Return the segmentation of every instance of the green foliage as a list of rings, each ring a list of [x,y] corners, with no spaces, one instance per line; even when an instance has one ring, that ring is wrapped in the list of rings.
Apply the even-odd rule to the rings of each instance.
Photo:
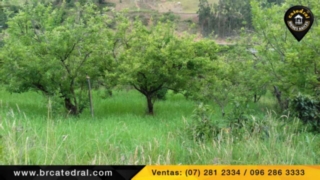
[[[168,89],[164,88],[160,89],[160,90],[156,92],[156,99],[162,100],[166,100],[166,95],[168,91]]]
[[[280,4],[284,3],[285,0],[266,0],[268,1],[262,0],[263,1],[259,0],[263,3],[261,3],[262,7],[267,7],[268,8],[273,6],[274,5],[282,5]]]
[[[223,118],[219,120],[218,118],[214,116],[212,108],[209,105],[205,105],[201,102],[198,107],[194,109],[192,117],[192,121],[188,124],[186,132],[189,137],[196,141],[203,142],[207,142],[213,140],[221,140],[221,136],[226,133],[237,137],[242,135],[248,131],[250,136],[254,134],[260,137],[265,138],[269,136],[268,128],[263,121],[255,121],[255,119],[250,118],[244,113],[249,113],[246,107],[242,104],[235,102],[232,106],[232,111],[227,116],[227,118]]]
[[[209,4],[207,0],[200,0],[199,5],[199,9],[197,13],[199,14],[199,24],[202,28],[202,35],[207,36],[213,32],[215,34],[221,37],[231,36],[236,35],[242,27],[250,29],[252,28],[251,19],[251,13],[250,0],[235,1],[233,0],[219,0],[219,2],[215,4]]]
[[[319,88],[318,74],[319,70],[318,64],[319,59],[317,47],[320,45],[318,40],[319,36],[319,27],[317,22],[315,22],[312,28],[304,38],[302,42],[297,43],[296,39],[291,34],[285,25],[283,25],[283,14],[295,1],[291,0],[285,1],[282,5],[264,6],[264,4],[257,0],[251,2],[253,17],[253,24],[256,32],[247,37],[243,46],[249,48],[254,48],[257,52],[253,54],[252,58],[255,66],[260,74],[260,83],[269,82],[265,85],[272,85],[276,91],[276,96],[279,106],[283,112],[283,110],[287,109],[289,97],[297,96],[299,92],[313,96],[316,96]],[[312,0],[314,1],[301,1],[301,4],[308,4],[316,16],[319,11],[318,1]]]
[[[14,5],[8,5],[1,7],[0,5],[0,23],[1,29],[0,27],[0,32],[5,29],[8,28],[7,22],[9,17],[10,18],[14,16],[14,15],[18,13],[19,9],[19,7]]]
[[[181,17],[176,15],[172,12],[167,12],[165,13],[159,17],[160,22],[164,23],[168,21],[173,22],[174,22],[178,21],[180,18]]]
[[[78,114],[82,112],[87,101],[82,98],[87,90],[86,74],[93,79],[97,79],[105,73],[106,63],[110,71],[112,64],[111,54],[108,49],[109,43],[107,39],[112,35],[105,27],[109,21],[108,16],[100,16],[94,5],[90,4],[83,6],[78,5],[73,9],[68,10],[69,15],[65,18],[65,6],[61,5],[58,9],[42,4],[30,4],[23,7],[19,13],[8,21],[9,28],[4,32],[8,35],[4,38],[5,45],[2,49],[1,56],[3,60],[2,80],[7,83],[8,90],[12,92],[24,92],[30,89],[31,90],[39,91],[48,96],[56,96],[63,99],[66,110],[73,114]]]
[[[213,112],[209,105],[205,105],[201,103],[196,109],[195,107],[192,117],[192,121],[187,128],[187,134],[193,139],[197,141],[201,141],[201,142],[213,140],[211,139],[216,138],[220,131],[221,127],[219,127],[218,121],[213,122],[212,114]]]
[[[230,125],[231,128],[236,128],[234,129],[241,128],[242,128],[244,122],[245,123],[249,118],[250,110],[248,104],[248,102],[244,100],[235,99],[231,104],[231,110],[227,115],[227,120]]]
[[[158,22],[156,25],[149,27],[144,26],[140,21],[135,21],[132,25],[132,31],[127,31],[126,36],[123,40],[125,43],[124,49],[119,58],[119,82],[132,85],[137,90],[143,94],[147,98],[148,106],[148,111],[151,115],[153,112],[153,104],[151,101],[155,96],[158,91],[164,88],[169,89],[173,89],[179,92],[188,89],[190,81],[196,76],[207,72],[207,67],[210,66],[211,60],[216,57],[214,56],[216,47],[215,43],[205,40],[198,42],[193,41],[194,37],[189,35],[177,36],[174,32],[175,29],[171,21],[164,23]]]
[[[208,0],[200,0],[199,3],[199,10],[197,11],[199,18],[199,26],[202,26],[203,30],[202,34],[205,36],[206,36],[212,32],[213,31],[213,27],[209,26],[208,21],[208,17],[211,21],[212,15],[212,11],[211,13],[212,6],[206,1]],[[209,22],[211,22],[210,20]],[[205,23],[207,24],[204,24]]]
[[[315,132],[320,132],[320,104],[319,100],[307,95],[298,94],[298,95],[291,99],[291,107],[295,115],[300,119],[306,124],[311,125],[312,129],[311,130]]]
[[[201,90],[198,94],[198,99],[204,102],[209,103],[213,103],[213,102],[219,106],[223,117],[227,116],[229,120],[236,121],[239,123],[243,119],[243,115],[248,115],[247,108],[248,105],[259,91],[264,81],[260,82],[256,80],[260,77],[257,72],[249,58],[242,52],[246,50],[240,47],[242,46],[234,45],[236,46],[224,47],[220,47],[218,52],[219,58],[212,63],[212,69],[209,73],[204,75],[203,78],[199,79],[198,82],[201,82]],[[226,106],[232,107],[226,111]],[[264,94],[262,92],[258,95],[262,96]]]
[[[202,29],[202,34],[207,37],[213,33],[220,37],[224,37],[237,35],[240,33],[240,29],[244,28],[248,30],[253,30],[254,28],[252,23],[252,19],[253,13],[252,15],[251,9],[250,0],[243,0],[239,1],[231,0],[219,0],[219,2],[214,4],[209,4],[207,0],[199,0],[199,9],[197,12],[199,15],[199,25]],[[272,7],[272,5],[279,5],[285,1],[283,0],[257,0],[264,8],[268,7]]]
[[[0,163],[1,161],[4,157],[3,148],[3,144],[2,135],[0,135]],[[3,163],[2,162],[2,164],[3,164]]]
[[[108,89],[104,87],[101,87],[99,93],[99,97],[102,99],[106,99],[112,97],[113,93],[111,89]],[[97,89],[99,89],[98,87]]]
[[[108,6],[109,7],[115,7],[115,3],[109,2],[103,0],[55,0],[52,2],[54,6],[60,6],[65,1],[66,5],[68,8],[72,8],[76,7],[76,3],[80,3],[80,5],[85,5],[87,3],[92,3],[96,4],[99,9],[100,7],[100,9]]]
[[[195,141],[186,136],[186,128],[193,120],[188,118],[192,116],[192,111],[195,107],[193,102],[178,95],[168,96],[167,100],[158,104],[160,110],[156,116],[144,116],[141,110],[145,105],[140,102],[144,99],[137,91],[115,91],[113,98],[102,99],[97,96],[95,90],[93,94],[96,119],[92,120],[89,110],[83,112],[78,120],[68,117],[55,117],[47,120],[47,107],[39,101],[44,97],[31,91],[21,94],[14,94],[4,91],[0,91],[1,102],[0,117],[1,115],[0,129],[3,145],[3,157],[0,162],[5,165],[34,165],[95,164],[161,164],[214,164],[229,164],[234,165],[249,164],[253,165],[260,164],[296,165],[301,164],[316,165],[320,163],[319,155],[320,134],[311,134],[304,130],[296,131],[300,125],[297,120],[291,121],[285,117],[277,118],[276,114],[270,113],[264,114],[256,110],[247,122],[253,125],[244,126],[238,133],[223,128],[216,137],[206,141]],[[216,121],[219,126],[224,127],[218,113],[212,113],[211,120]],[[263,127],[265,125],[270,136],[268,139],[264,132]],[[22,126],[23,130],[16,133],[16,129]],[[262,98],[262,103],[267,99]],[[186,117],[185,121],[181,117]]]

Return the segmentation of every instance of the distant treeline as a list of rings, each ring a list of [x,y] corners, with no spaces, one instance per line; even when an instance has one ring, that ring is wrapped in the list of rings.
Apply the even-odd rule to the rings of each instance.
[[[58,6],[62,4],[63,2],[64,1],[66,2],[66,6],[70,8],[75,7],[75,6],[77,2],[81,4],[82,5],[88,2],[92,2],[96,4],[99,8],[109,7],[113,7],[116,5],[115,4],[110,2],[106,2],[105,0],[36,0],[30,0],[32,1],[27,1],[24,3],[35,3],[40,2],[44,4],[48,4],[49,3],[54,5],[52,6]],[[0,31],[1,29],[5,29],[9,26],[6,24],[8,17],[6,17],[5,11],[8,10],[13,12],[12,15],[13,17],[19,10],[19,5],[16,5],[16,3],[9,1],[2,1],[2,3],[0,6]]]
[[[241,29],[244,28],[248,30],[254,30],[252,24],[252,14],[251,9],[250,0],[234,1],[236,0],[219,0],[219,2],[215,4],[211,4],[206,0],[199,0],[199,8],[197,12],[199,19],[198,24],[201,29],[201,34],[205,37],[212,35],[215,35],[223,38],[238,35]],[[46,0],[38,0],[42,3],[51,3],[55,6],[59,6],[65,1],[67,6],[71,8],[75,6],[76,3],[84,4],[88,2],[92,2],[96,4],[98,8],[110,7],[114,7],[116,4],[102,0],[55,0],[50,1]],[[15,5],[11,4],[12,5],[1,6],[0,13],[0,26],[2,30],[7,28],[6,22],[7,18],[4,12],[5,8],[7,10],[13,11],[13,15],[18,12],[19,6]],[[264,7],[268,7],[274,4],[280,4],[284,2],[284,0],[260,0]],[[170,18],[166,19],[177,19],[173,17],[175,13],[169,13]],[[10,4],[10,1],[6,2]]]

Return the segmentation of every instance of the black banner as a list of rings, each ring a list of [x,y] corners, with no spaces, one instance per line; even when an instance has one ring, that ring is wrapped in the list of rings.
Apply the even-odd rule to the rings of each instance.
[[[131,180],[138,172],[142,170],[145,166],[0,166],[0,180]]]

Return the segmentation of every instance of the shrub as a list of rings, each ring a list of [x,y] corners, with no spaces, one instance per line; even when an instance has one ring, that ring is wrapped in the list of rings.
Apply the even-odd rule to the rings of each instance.
[[[169,21],[173,22],[177,20],[179,20],[180,17],[171,12],[168,12],[164,13],[164,14],[162,18],[161,17],[161,22],[165,22]]]
[[[201,103],[198,107],[194,110],[192,118],[192,123],[188,126],[187,131],[188,135],[192,137],[194,140],[199,141],[205,141],[216,137],[219,133],[222,128],[223,128],[221,123],[215,122],[213,121],[212,116],[213,111],[210,107]]]
[[[176,15],[172,12],[167,12],[163,14],[156,13],[152,15],[153,21],[156,25],[159,22],[165,23],[169,21],[170,22],[175,22],[179,21],[180,18],[181,17]]]
[[[227,118],[230,126],[232,128],[241,128],[243,125],[248,119],[250,112],[248,101],[247,101],[243,99],[237,100],[239,99],[235,99],[231,104],[231,111],[227,114]]]
[[[302,120],[305,124],[311,125],[311,131],[316,132],[320,132],[320,114],[319,110],[320,108],[320,104],[319,100],[311,96],[299,94],[298,95],[291,99],[290,107],[293,112],[295,116]]]

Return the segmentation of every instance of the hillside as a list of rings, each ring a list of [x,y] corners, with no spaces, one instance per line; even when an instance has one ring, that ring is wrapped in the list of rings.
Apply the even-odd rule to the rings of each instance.
[[[196,13],[198,9],[199,0],[121,0],[121,3],[120,0],[107,0],[107,2],[115,3],[117,11],[122,9],[127,8],[131,10],[138,10],[140,7],[140,10],[155,10],[161,12],[168,12],[170,11],[179,13]],[[217,0],[208,0],[209,3],[216,3],[219,1]]]
[[[140,17],[142,21],[149,21],[151,16],[156,12],[161,13],[168,13],[166,14],[170,19],[174,18],[177,24],[177,32],[181,33],[186,31],[192,34],[201,34],[201,27],[198,26],[198,16],[197,12],[198,10],[199,0],[104,0],[107,4],[114,6],[116,11],[120,11],[126,9],[132,12],[132,15]],[[3,0],[2,5],[10,4],[13,5],[23,5],[27,0],[11,0],[9,1]],[[216,41],[220,44],[226,44],[225,40],[220,39]],[[209,3],[218,3],[219,0],[208,0]],[[46,0],[46,2],[57,2],[57,0]],[[74,0],[74,2],[79,1],[86,1],[84,0]],[[62,0],[58,1],[62,3]],[[200,39],[202,37],[199,35]]]
[[[177,25],[177,31],[181,33],[185,31],[194,34],[199,34],[201,29],[198,25],[198,16],[197,12],[198,8],[199,0],[123,0],[120,4],[120,0],[108,0],[106,1],[115,4],[115,9],[119,11],[124,9],[128,9],[137,13],[141,14],[141,16],[149,20],[150,14],[154,11],[162,13],[166,13],[170,12],[174,14],[178,18]],[[220,44],[230,44],[223,39],[216,39],[216,42]],[[219,0],[208,0],[209,3],[217,3]],[[197,25],[191,29],[192,24]],[[201,38],[200,34],[199,36]]]

